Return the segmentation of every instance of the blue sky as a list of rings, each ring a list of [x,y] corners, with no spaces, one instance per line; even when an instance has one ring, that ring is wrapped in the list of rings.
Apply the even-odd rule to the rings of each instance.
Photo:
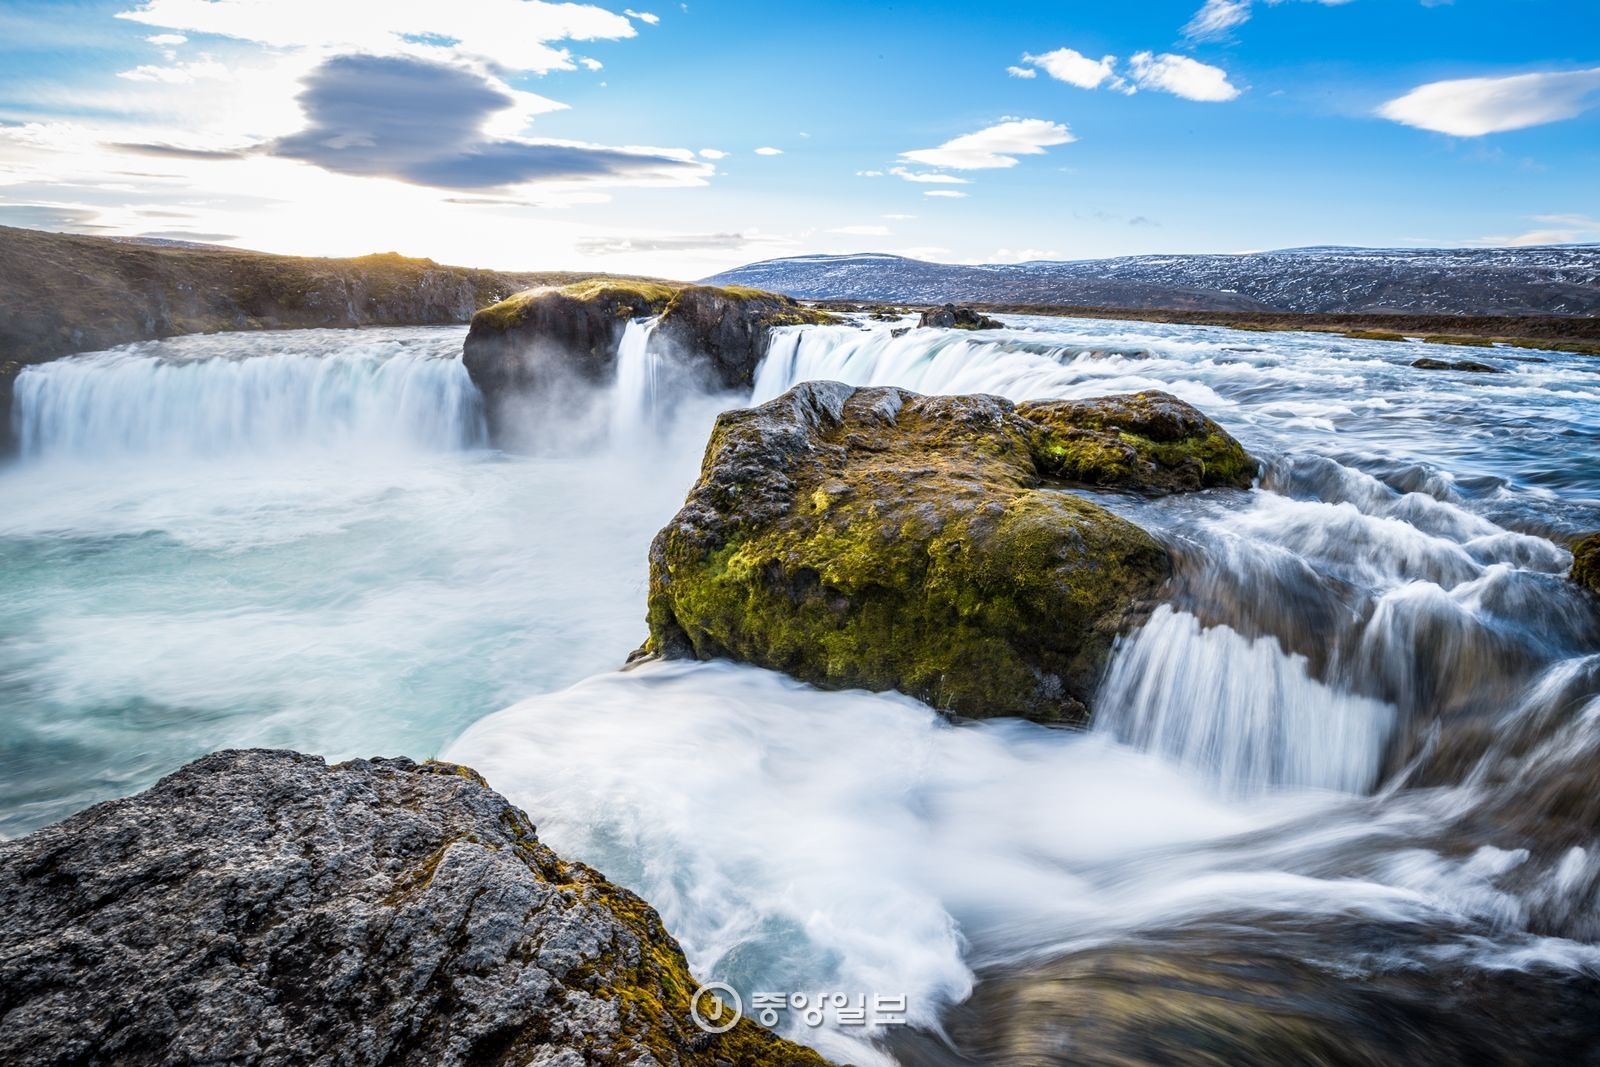
[[[493,267],[580,267],[692,277],[755,259],[816,252],[886,251],[959,262],[1259,249],[1315,244],[1399,246],[1600,241],[1600,5],[1586,0],[1154,0],[1120,6],[1088,3],[756,4],[707,0],[633,7],[510,0],[142,0],[0,3],[0,223],[108,234],[182,236],[283,252],[350,254],[386,249]]]

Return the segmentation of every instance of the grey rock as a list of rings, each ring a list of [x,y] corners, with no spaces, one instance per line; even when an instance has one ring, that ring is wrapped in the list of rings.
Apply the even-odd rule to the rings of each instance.
[[[647,904],[581,864],[566,862],[538,841],[531,823],[472,771],[453,765],[378,758],[329,767],[320,758],[258,749],[205,756],[137,796],[105,803],[0,848],[0,1061],[9,1064],[540,1064],[821,1064],[817,1056],[746,1021],[720,1038],[701,1033],[687,1015],[694,984],[680,951]]]

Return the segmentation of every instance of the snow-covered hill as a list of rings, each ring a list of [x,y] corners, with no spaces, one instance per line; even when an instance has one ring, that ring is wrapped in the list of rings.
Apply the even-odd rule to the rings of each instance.
[[[963,301],[988,303],[1324,313],[1517,314],[1600,315],[1600,245],[1511,248],[1402,250],[1319,247],[1237,255],[1164,255],[1061,262],[1041,261],[1003,265],[938,264],[883,254],[817,255],[762,261],[707,278],[710,283],[748,285],[808,299],[846,299],[928,303]]]

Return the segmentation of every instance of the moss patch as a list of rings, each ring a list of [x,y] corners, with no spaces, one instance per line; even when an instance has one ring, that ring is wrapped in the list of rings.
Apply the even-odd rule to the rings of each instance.
[[[1572,546],[1573,562],[1569,577],[1575,582],[1600,596],[1600,534],[1594,534],[1584,538]]]

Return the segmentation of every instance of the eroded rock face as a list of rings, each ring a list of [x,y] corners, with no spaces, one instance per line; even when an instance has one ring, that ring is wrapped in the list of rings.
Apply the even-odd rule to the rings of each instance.
[[[660,316],[655,342],[703,389],[748,390],[774,327],[834,321],[833,315],[804,308],[789,298],[758,290],[597,279],[560,287],[532,290],[517,294],[474,315],[465,346],[465,365],[486,400],[491,434],[501,444],[515,444],[510,430],[520,408],[549,412],[580,405],[582,395],[614,381],[620,343],[630,319]]]
[[[920,316],[918,326],[951,329],[980,330],[1005,328],[1004,323],[986,316],[968,307],[948,303],[940,307],[927,309]]]
[[[722,1036],[706,1035],[689,1020],[689,999],[696,987],[681,952],[646,903],[582,865],[566,862],[538,841],[529,820],[465,767],[398,760],[357,761],[329,768],[322,760],[289,752],[231,751],[204,757],[135,797],[108,802],[0,848],[0,1061],[9,1064],[539,1064],[821,1065],[821,1058],[746,1021]]]
[[[1212,484],[1249,484],[1238,472],[1254,466],[1237,443],[1193,409],[1162,393],[1086,405],[1074,424],[1071,405],[1030,405],[1027,414],[998,396],[926,397],[901,390],[805,382],[765,406],[721,415],[708,446],[700,478],[682,509],[652,543],[648,649],[665,656],[727,656],[782,671],[821,686],[898,689],[943,709],[974,717],[1021,715],[1040,721],[1081,722],[1115,636],[1142,618],[1169,572],[1168,553],[1143,530],[1080,496],[1044,487],[1095,434],[1106,434],[1133,454],[1073,467],[1077,480],[1156,490]],[[1122,407],[1139,414],[1148,441],[1115,431]],[[1233,450],[1208,481],[1209,462],[1224,440]],[[1198,431],[1178,440],[1164,436],[1178,426]]]

